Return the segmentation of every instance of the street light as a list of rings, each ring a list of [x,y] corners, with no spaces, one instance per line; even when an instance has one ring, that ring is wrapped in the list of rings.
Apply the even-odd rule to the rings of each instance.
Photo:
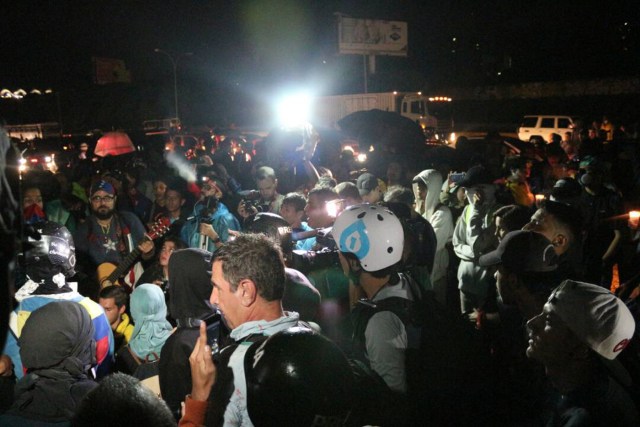
[[[171,62],[173,67],[174,81],[174,91],[175,113],[175,117],[179,123],[178,100],[177,77],[177,69],[178,61],[181,57],[194,55],[190,52],[180,54],[176,57],[175,57],[166,51],[162,49],[157,48],[153,50],[157,53],[163,54],[167,56]]]

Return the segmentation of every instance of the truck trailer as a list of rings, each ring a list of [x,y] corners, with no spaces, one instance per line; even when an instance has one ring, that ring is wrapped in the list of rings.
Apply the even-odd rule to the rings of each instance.
[[[384,92],[380,93],[355,94],[317,97],[313,102],[311,111],[312,123],[316,126],[331,128],[338,128],[337,122],[352,113],[376,109],[384,111],[395,112],[417,123],[424,129],[435,129],[439,126],[437,119],[429,113],[429,99],[420,93]]]

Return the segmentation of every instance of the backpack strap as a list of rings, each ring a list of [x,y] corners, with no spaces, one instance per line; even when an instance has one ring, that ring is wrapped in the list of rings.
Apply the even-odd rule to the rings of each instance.
[[[155,352],[152,352],[147,355],[143,363],[152,363],[157,362],[160,360],[160,356]]]
[[[403,323],[406,327],[414,323],[413,302],[404,298],[398,297],[391,297],[378,301],[374,302],[364,298],[359,300],[351,313],[353,326],[352,343],[352,352],[351,356],[365,363],[368,363],[365,354],[366,345],[365,332],[370,319],[378,312],[386,311],[390,311],[396,315]]]

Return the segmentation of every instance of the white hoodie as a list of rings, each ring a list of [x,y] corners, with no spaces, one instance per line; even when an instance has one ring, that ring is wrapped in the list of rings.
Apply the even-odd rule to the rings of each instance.
[[[434,261],[434,265],[431,276],[431,283],[435,283],[439,279],[446,275],[449,262],[449,256],[445,246],[451,241],[454,230],[453,218],[450,209],[446,206],[440,203],[439,197],[443,182],[442,175],[436,170],[432,169],[428,169],[421,172],[414,178],[414,182],[419,178],[428,188],[427,194],[424,200],[418,200],[417,184],[414,188],[417,202],[417,210],[422,205],[425,207],[423,217],[430,222],[436,235],[437,241],[436,252]]]

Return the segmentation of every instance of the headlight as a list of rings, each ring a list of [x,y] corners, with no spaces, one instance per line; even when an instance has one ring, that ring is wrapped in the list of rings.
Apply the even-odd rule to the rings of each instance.
[[[357,155],[357,161],[362,163],[366,161],[367,159],[367,155],[365,153],[361,153]]]
[[[456,139],[456,135],[455,132],[453,132],[450,134],[449,141],[453,143],[453,141],[454,143]]]

